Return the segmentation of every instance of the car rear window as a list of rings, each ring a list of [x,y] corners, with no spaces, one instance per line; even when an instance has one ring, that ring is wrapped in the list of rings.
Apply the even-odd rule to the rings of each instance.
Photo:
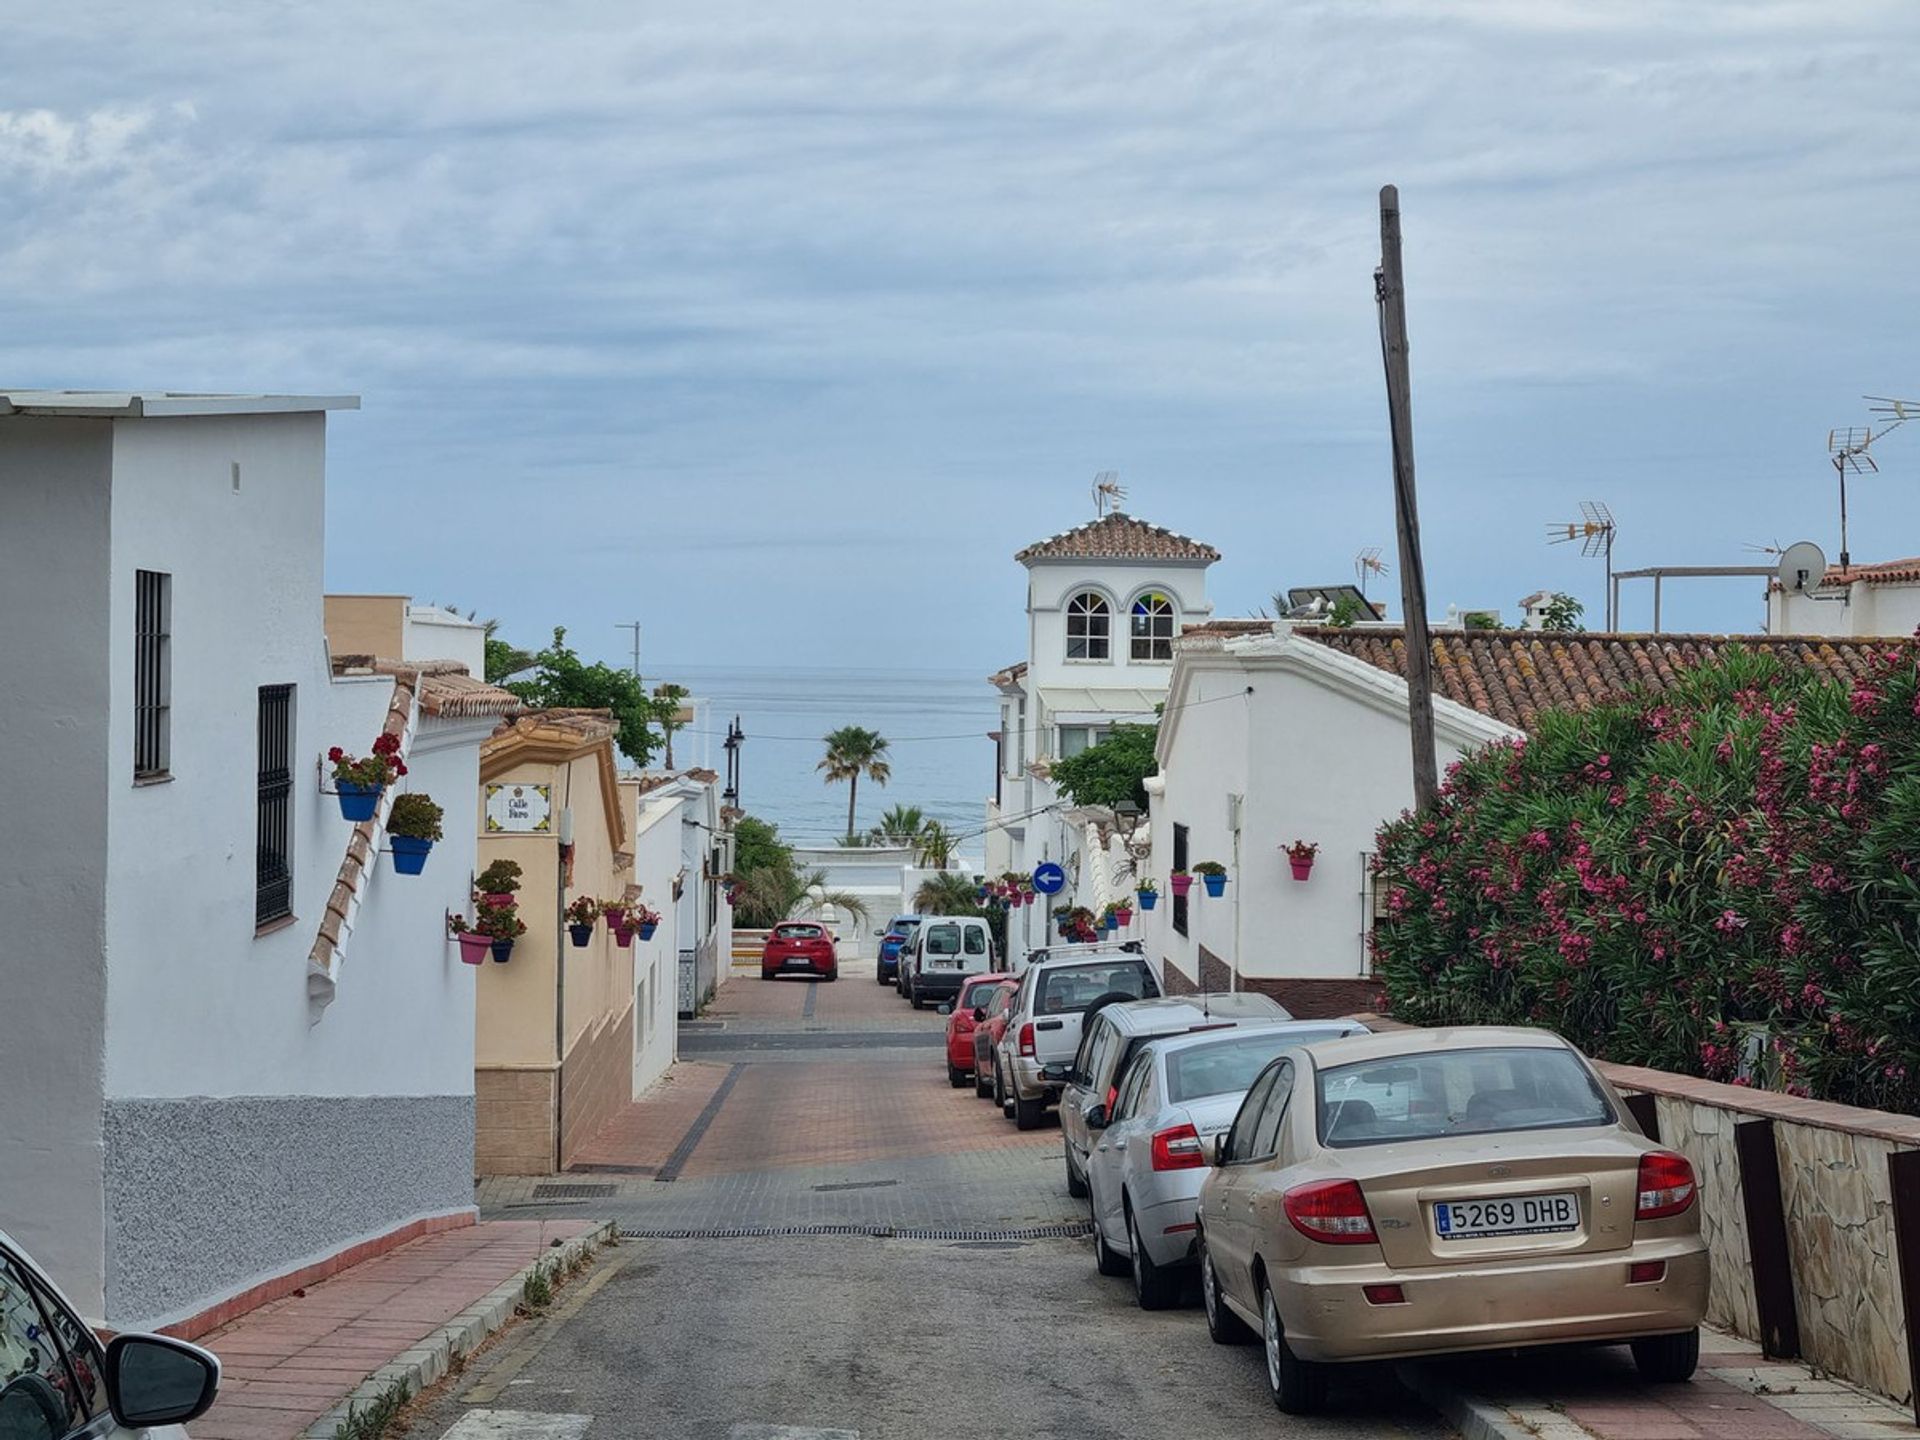
[[[783,924],[776,927],[774,934],[777,939],[816,939],[821,937],[822,931],[818,925],[804,924]]]
[[[922,945],[923,952],[932,955],[948,956],[960,954],[960,926],[948,924],[928,926]]]
[[[1463,1135],[1602,1125],[1614,1122],[1613,1107],[1570,1049],[1529,1047],[1468,1049],[1387,1057],[1323,1069],[1318,1076],[1319,1134],[1324,1144],[1339,1147]]]
[[[890,932],[909,936],[922,922],[917,918],[896,918],[890,924]]]
[[[1034,1014],[1082,1014],[1104,995],[1119,995],[1127,999],[1156,998],[1160,993],[1146,964],[1139,960],[1082,964],[1042,972],[1035,991]]]
[[[998,988],[1000,982],[984,983],[975,982],[968,985],[963,993],[959,1008],[972,1008],[985,1006],[991,1003]]]
[[[1350,1033],[1349,1027],[1329,1027],[1323,1030],[1306,1030],[1281,1033],[1253,1033],[1170,1052],[1166,1066],[1170,1101],[1178,1103],[1224,1094],[1246,1092],[1266,1064],[1287,1049],[1297,1045]]]

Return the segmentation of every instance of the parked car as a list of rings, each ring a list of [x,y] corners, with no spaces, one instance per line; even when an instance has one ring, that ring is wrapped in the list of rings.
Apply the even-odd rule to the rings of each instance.
[[[1177,1303],[1194,1271],[1197,1238],[1196,1201],[1207,1173],[1206,1150],[1232,1122],[1249,1087],[1267,1064],[1288,1049],[1317,1040],[1367,1032],[1358,1022],[1339,1020],[1249,1020],[1231,1028],[1202,1027],[1145,1041],[1133,1040],[1136,1056],[1118,1071],[1118,1086],[1089,1102],[1082,1121],[1092,1139],[1081,1193],[1089,1195],[1097,1267],[1103,1275],[1131,1274],[1138,1303],[1149,1310]],[[1103,1010],[1096,1023],[1167,1003],[1150,1001]]]
[[[896,979],[900,954],[912,932],[920,924],[923,917],[916,915],[894,916],[885,928],[874,933],[880,942],[876,964],[876,982],[884,985]]]
[[[1139,1048],[1150,1038],[1205,1028],[1228,1028],[1241,1023],[1290,1019],[1289,1013],[1275,1001],[1260,993],[1244,991],[1202,996],[1168,997],[1104,1005],[1084,1016],[1079,1046],[1064,1081],[1059,1103],[1068,1192],[1074,1198],[1086,1198],[1086,1160],[1093,1140],[1084,1116],[1088,1107],[1103,1104],[1111,1113],[1118,1084]]]
[[[900,958],[902,983],[906,997],[915,1009],[955,999],[968,978],[997,970],[997,957],[986,919],[978,916],[929,916],[917,927]]]
[[[0,1231],[0,1435],[10,1440],[58,1440],[83,1434],[96,1440],[159,1440],[186,1435],[180,1426],[202,1414],[214,1401],[220,1381],[220,1362],[208,1351],[182,1341],[149,1334],[120,1334],[104,1347],[54,1284],[6,1234]]]
[[[1010,1013],[996,1052],[995,1087],[1004,1112],[1023,1130],[1038,1128],[1049,1105],[1056,1103],[1079,1045],[1083,1015],[1102,1000],[1124,1001],[1158,997],[1161,991],[1147,962],[1142,955],[1116,947],[1072,947],[1073,955],[1041,961],[1024,972],[1017,1007]]]
[[[997,988],[983,1014],[979,1015],[973,1034],[975,1087],[977,1099],[995,1099],[994,1068],[997,1044],[1004,1031],[1011,1008],[1016,1004],[1021,981],[1013,979]]]
[[[823,924],[807,921],[790,921],[776,925],[769,933],[761,956],[761,979],[770,981],[784,974],[802,974],[832,981],[838,978],[837,948],[832,933]]]
[[[945,1040],[946,1066],[950,1083],[957,1089],[977,1080],[975,1060],[974,1033],[985,1016],[987,1009],[1003,986],[1011,983],[1012,977],[1005,973],[992,972],[969,978],[949,1012]]]
[[[1403,1031],[1319,1042],[1290,1050],[1261,1072],[1215,1151],[1199,1200],[1201,1289],[1210,1333],[1221,1344],[1261,1335],[1269,1387],[1280,1410],[1308,1414],[1324,1405],[1329,1371],[1340,1362],[1576,1342],[1629,1343],[1642,1376],[1657,1381],[1686,1380],[1695,1368],[1709,1279],[1692,1166],[1644,1137],[1610,1088],[1573,1046],[1550,1032],[1522,1028],[1486,1027]]]

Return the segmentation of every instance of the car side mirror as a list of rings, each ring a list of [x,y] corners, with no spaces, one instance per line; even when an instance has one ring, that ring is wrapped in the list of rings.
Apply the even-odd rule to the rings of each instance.
[[[887,932],[883,929],[877,929],[873,931],[874,938],[885,938]]]
[[[954,1006],[950,1003],[942,1003],[937,1009],[937,1013],[944,1016],[952,1013]]]
[[[1108,1123],[1108,1113],[1106,1105],[1097,1103],[1086,1110],[1082,1116],[1089,1129],[1098,1129],[1105,1128]]]
[[[121,1426],[134,1430],[163,1425],[183,1424],[198,1417],[212,1405],[217,1393],[221,1373],[218,1358],[197,1346],[162,1336],[135,1334],[118,1336],[108,1344],[105,1359],[105,1380],[110,1409]]]
[[[977,1006],[973,1008],[972,1015],[976,1023],[984,1023],[987,1018],[986,1008],[982,1006]]]
[[[1211,1166],[1218,1167],[1226,1163],[1226,1151],[1229,1134],[1223,1133],[1215,1136],[1207,1151],[1207,1157]]]

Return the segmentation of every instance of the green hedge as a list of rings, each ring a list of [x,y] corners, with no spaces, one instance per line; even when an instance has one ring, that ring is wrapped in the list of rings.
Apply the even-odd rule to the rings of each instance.
[[[1914,644],[1894,640],[1851,685],[1738,648],[1685,674],[1667,691],[1584,712],[1546,714],[1527,742],[1490,747],[1451,768],[1437,812],[1405,816],[1382,827],[1375,864],[1385,912],[1374,933],[1375,960],[1393,1015],[1411,1022],[1541,1024],[1612,1060],[1910,1113],[1920,1099],[1920,683]]]

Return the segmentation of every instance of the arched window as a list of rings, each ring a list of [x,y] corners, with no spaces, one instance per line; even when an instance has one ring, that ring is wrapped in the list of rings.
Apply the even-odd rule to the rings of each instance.
[[[1135,660],[1171,660],[1175,618],[1174,604],[1164,592],[1147,591],[1135,599],[1131,611],[1131,658]]]
[[[1067,609],[1067,658],[1071,660],[1106,660],[1110,658],[1111,609],[1107,600],[1095,592],[1082,592],[1072,596]]]

